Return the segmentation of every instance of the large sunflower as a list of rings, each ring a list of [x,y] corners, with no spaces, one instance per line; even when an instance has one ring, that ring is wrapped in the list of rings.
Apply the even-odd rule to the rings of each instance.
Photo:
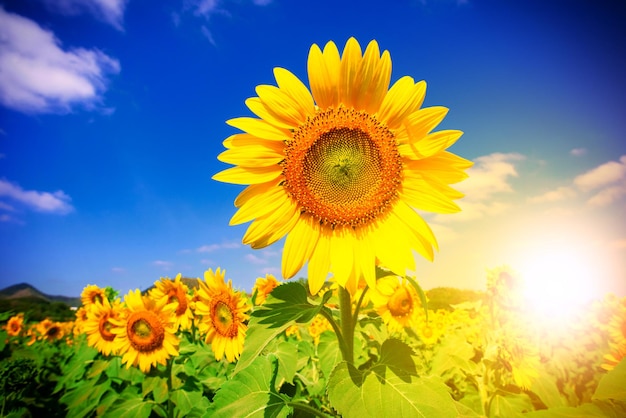
[[[143,372],[147,372],[158,364],[165,365],[169,357],[178,355],[177,349],[179,342],[175,335],[174,316],[175,304],[167,304],[165,299],[158,301],[142,295],[138,289],[129,293],[125,296],[126,312],[120,320],[110,316],[109,320],[114,326],[109,330],[116,335],[112,349],[119,354],[123,354],[122,361],[128,369],[131,365],[138,365]]]
[[[195,305],[195,312],[203,317],[199,323],[199,329],[201,333],[206,334],[205,341],[211,344],[216,360],[220,361],[225,356],[228,362],[233,362],[240,357],[242,351],[247,329],[245,322],[249,317],[247,313],[250,309],[247,299],[242,293],[232,290],[232,281],[224,282],[225,271],[218,269],[214,273],[211,268],[204,273],[205,281],[198,280],[199,286],[197,293],[198,300]]]
[[[109,355],[115,352],[115,339],[116,335],[111,331],[114,326],[112,320],[121,319],[122,307],[118,299],[111,304],[106,298],[101,302],[96,302],[87,313],[87,317],[82,323],[83,330],[87,335],[87,341],[89,346],[94,347],[101,353],[105,355]]]
[[[246,104],[259,118],[242,117],[229,120],[228,124],[243,131],[224,140],[227,149],[217,158],[235,166],[216,174],[213,179],[230,183],[249,185],[234,202],[238,210],[230,221],[233,225],[252,221],[242,241],[254,248],[266,247],[287,235],[283,252],[282,271],[284,278],[292,278],[307,261],[310,292],[317,293],[331,271],[341,286],[364,277],[370,288],[375,286],[375,265],[380,263],[400,275],[416,267],[412,249],[432,261],[437,242],[429,227],[414,209],[443,213],[457,212],[460,208],[452,201],[463,195],[448,186],[465,178],[470,162],[446,151],[463,133],[456,130],[432,131],[448,112],[443,106],[420,109],[427,85],[407,76],[400,78],[390,89],[391,61],[388,51],[380,53],[376,41],[370,42],[363,55],[358,41],[350,37],[341,56],[334,42],[327,43],[323,51],[315,44],[311,47],[308,59],[308,72],[311,91],[292,73],[282,68],[275,68],[274,73],[278,87],[262,84],[255,89],[258,96],[246,100]]]

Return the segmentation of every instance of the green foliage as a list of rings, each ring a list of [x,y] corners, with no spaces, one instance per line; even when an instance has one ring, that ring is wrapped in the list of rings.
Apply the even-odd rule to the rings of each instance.
[[[451,310],[453,305],[459,304],[465,302],[470,302],[484,299],[484,293],[465,289],[460,289],[445,287],[437,287],[429,290],[425,292],[428,299],[428,308],[436,311],[439,309]]]

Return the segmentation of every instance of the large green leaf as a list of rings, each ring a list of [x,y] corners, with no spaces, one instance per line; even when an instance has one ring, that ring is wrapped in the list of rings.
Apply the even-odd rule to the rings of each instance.
[[[151,414],[153,402],[144,402],[142,398],[137,397],[135,398],[129,399],[116,403],[114,406],[107,410],[103,416],[105,418],[148,418]]]
[[[341,362],[331,374],[328,385],[328,395],[331,405],[346,418],[353,417],[379,416],[435,418],[457,416],[457,406],[449,394],[446,385],[437,377],[418,378],[411,355],[412,350],[399,340],[386,340],[382,347],[379,361],[369,369],[363,371],[356,369],[351,363]]]
[[[504,396],[497,393],[490,402],[489,412],[489,416],[493,418],[512,418],[521,416],[525,412],[532,411],[533,409],[530,399],[526,394],[508,394]]]
[[[320,311],[332,292],[327,292],[319,305],[314,305],[308,301],[306,289],[299,283],[294,282],[281,285],[275,288],[267,298],[264,304],[252,313],[249,322],[243,351],[235,369],[234,374],[239,373],[255,360],[267,345],[288,327],[294,323],[305,323],[311,321]]]
[[[187,391],[183,389],[179,389],[171,392],[170,397],[171,401],[176,405],[176,417],[183,417],[187,416],[194,406],[201,402],[203,397],[202,392],[196,391]]]
[[[283,379],[287,382],[293,384],[293,379],[297,371],[298,362],[297,361],[297,343],[292,341],[277,341],[276,343],[268,346],[268,350],[266,350],[266,355],[273,354],[278,360],[278,377]]]
[[[562,407],[566,406],[565,402],[558,389],[555,380],[545,374],[541,374],[533,380],[531,388],[532,392],[534,392],[548,408]]]
[[[247,418],[288,417],[292,412],[292,408],[287,405],[287,400],[277,393],[274,386],[278,368],[277,359],[273,356],[261,356],[256,359],[247,367],[237,374],[230,380],[224,383],[222,387],[217,391],[213,401],[213,410],[207,412],[205,416],[215,418],[223,417],[228,418],[234,417]]]
[[[144,397],[151,392],[156,403],[161,403],[168,399],[168,388],[166,379],[161,377],[155,376],[148,376],[142,383],[142,396]]]
[[[623,359],[616,367],[601,378],[597,388],[592,398],[600,400],[608,399],[612,399],[626,402],[626,359]]]
[[[320,368],[325,378],[328,379],[333,369],[342,359],[341,351],[337,342],[337,338],[335,334],[329,331],[325,331],[320,336],[319,345],[318,343],[317,349],[319,360]]]

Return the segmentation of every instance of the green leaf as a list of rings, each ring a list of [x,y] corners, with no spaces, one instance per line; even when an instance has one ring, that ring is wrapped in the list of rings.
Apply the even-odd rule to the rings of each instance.
[[[606,399],[612,399],[626,402],[626,357],[612,370],[610,371],[600,379],[598,386],[591,399],[603,400]]]
[[[293,377],[295,376],[297,369],[297,346],[295,343],[286,341],[280,341],[273,345],[268,350],[266,354],[273,354],[278,360],[278,377],[283,378],[286,382],[293,383]]]
[[[505,396],[498,394],[496,394],[491,401],[489,411],[489,416],[492,418],[512,418],[521,416],[523,412],[533,411],[532,403],[526,394],[512,394]]]
[[[329,331],[326,331],[321,334],[317,350],[320,364],[320,368],[325,378],[328,379],[332,371],[335,367],[342,359],[341,351],[337,342],[337,336],[333,333]]]
[[[402,377],[395,374],[393,370],[404,370],[395,363],[393,368],[379,364],[364,372],[356,369],[353,365],[343,361],[335,369],[331,375],[328,385],[328,395],[331,405],[345,418],[356,417],[361,418],[370,416],[411,417],[427,418],[448,417],[457,416],[457,407],[449,394],[446,386],[436,377],[419,378],[402,371]]]
[[[153,402],[144,402],[142,398],[133,398],[116,403],[115,405],[107,410],[103,416],[105,418],[148,418],[151,413]]]
[[[227,382],[217,391],[213,401],[214,410],[205,415],[215,418],[223,417],[227,418],[234,417],[246,418],[251,417],[259,418],[270,417],[286,417],[292,413],[292,408],[287,405],[287,401],[275,391],[274,384],[277,375],[278,363],[274,356],[267,357],[261,356]]]
[[[251,314],[243,351],[234,371],[235,375],[250,365],[260,354],[267,345],[288,327],[295,322],[304,323],[311,321],[322,308],[327,298],[331,296],[331,292],[327,292],[319,305],[309,303],[306,289],[299,283],[294,282],[281,285],[275,288],[267,298],[264,304]]]
[[[170,397],[171,401],[177,406],[176,416],[182,417],[187,416],[194,406],[202,401],[202,392],[196,391],[188,391],[181,389],[171,392]]]
[[[554,380],[545,374],[542,374],[533,380],[531,387],[531,391],[537,395],[547,408],[563,407],[566,406],[563,398],[560,393]]]
[[[107,360],[95,360],[91,365],[91,366],[87,374],[87,378],[89,379],[100,376],[102,372],[106,370],[109,365],[109,361]]]
[[[447,372],[454,369],[460,369],[467,373],[475,374],[478,373],[478,366],[470,360],[475,355],[473,346],[458,336],[452,335],[446,337],[438,347],[432,359],[431,368],[431,374],[442,376]]]
[[[608,401],[593,401],[593,403],[584,404],[577,407],[566,407],[552,408],[545,410],[535,411],[524,415],[524,418],[611,418],[621,418],[626,416],[626,404],[622,403],[615,403]]]
[[[151,392],[156,403],[161,403],[168,399],[168,388],[166,379],[161,377],[155,376],[148,376],[142,383],[142,396],[144,397]]]

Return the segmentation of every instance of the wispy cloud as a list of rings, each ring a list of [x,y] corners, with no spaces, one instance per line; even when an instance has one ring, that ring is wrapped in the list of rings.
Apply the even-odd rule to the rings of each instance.
[[[97,49],[78,48],[70,50],[63,50],[60,42],[51,31],[43,28],[30,19],[6,11],[0,5],[0,103],[9,108],[29,113],[43,113],[68,112],[76,105],[82,105],[88,108],[93,108],[101,102],[101,94],[106,90],[107,75],[119,73],[121,64],[115,59],[110,57]]]
[[[497,214],[502,212],[508,208],[508,204],[498,199],[496,195],[511,193],[515,190],[510,183],[511,178],[518,177],[516,163],[525,159],[523,155],[516,153],[494,153],[479,157],[474,160],[475,165],[468,170],[469,178],[454,186],[466,195],[458,203],[462,211],[451,216],[445,215],[439,215],[435,216],[436,221],[442,223],[467,221]]]
[[[119,30],[123,30],[123,17],[127,0],[41,0],[47,7],[51,11],[65,15],[71,16],[86,13],[90,14],[97,19],[107,23]]]
[[[156,260],[152,262],[153,265],[160,268],[164,270],[169,270],[173,267],[173,263],[169,261],[161,260]]]
[[[4,179],[0,179],[0,197],[6,197],[22,204],[28,208],[36,211],[63,215],[72,212],[74,209],[70,202],[72,198],[60,190],[53,192],[44,192],[32,190],[25,190],[18,185],[10,182]],[[11,206],[3,202],[4,206]]]
[[[118,274],[122,274],[126,272],[126,269],[122,267],[112,267],[111,270],[114,273]]]
[[[575,148],[571,150],[570,149],[570,154],[577,157],[585,155],[587,153],[587,149],[583,148]]]
[[[537,203],[554,202],[561,201],[566,199],[575,197],[577,194],[575,190],[571,187],[565,186],[561,186],[556,189],[548,191],[542,194],[535,196],[530,197],[528,200],[531,203]]]
[[[584,191],[588,191],[598,189],[617,182],[626,180],[626,154],[617,161],[610,161],[599,166],[581,175],[577,176],[574,180],[574,184]]]
[[[256,256],[257,255],[251,254],[246,254],[245,257],[244,257],[247,262],[254,264],[267,264],[268,262],[268,260],[264,258]]]
[[[238,243],[234,242],[224,242],[226,243],[217,244],[213,244],[203,245],[197,248],[195,251],[201,253],[210,253],[218,250],[225,249],[234,249],[239,248],[242,246]]]

